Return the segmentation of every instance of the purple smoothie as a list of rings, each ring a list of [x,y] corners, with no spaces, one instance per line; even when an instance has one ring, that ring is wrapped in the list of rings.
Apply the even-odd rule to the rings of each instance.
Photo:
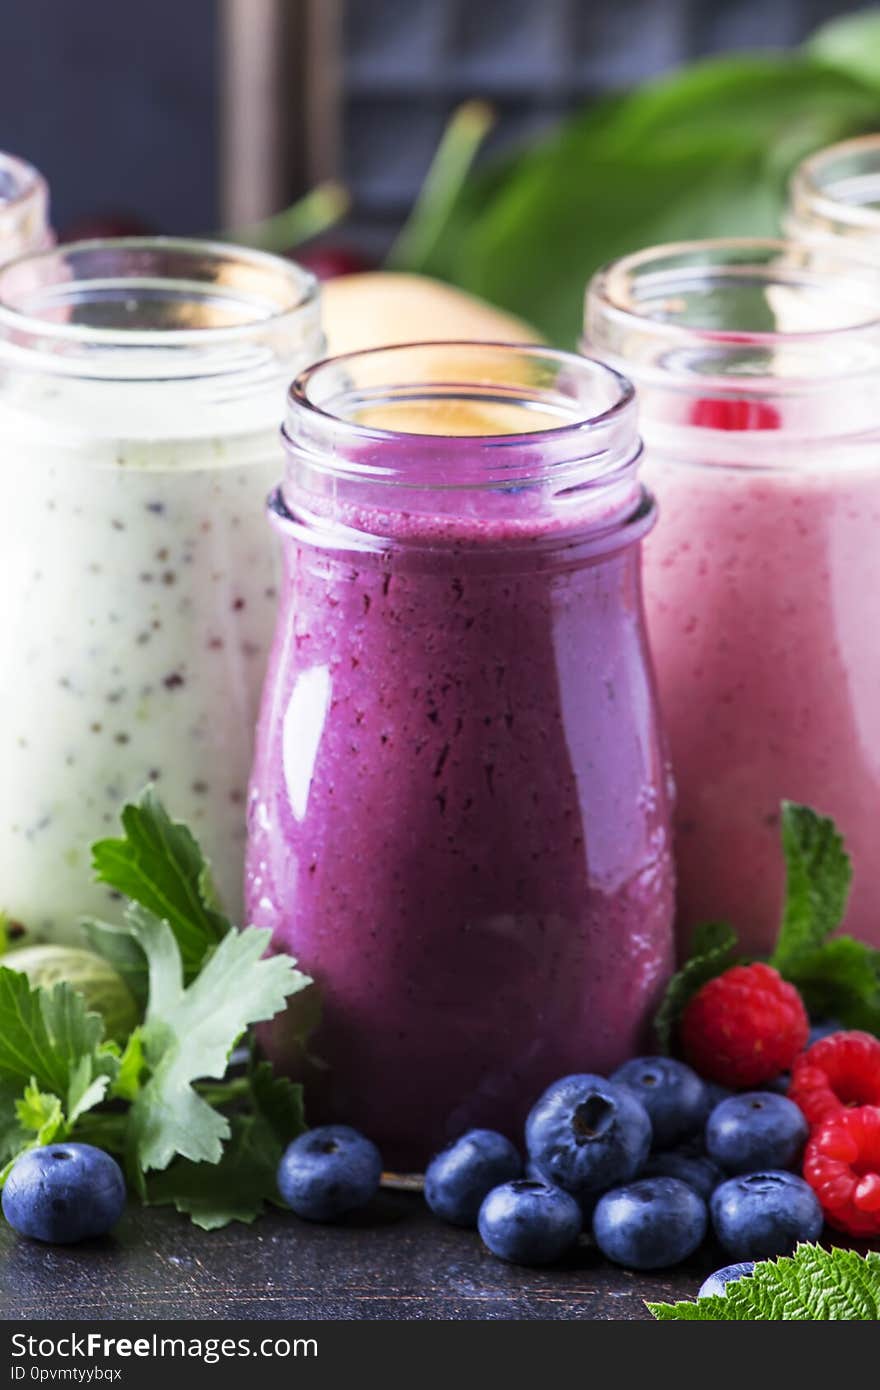
[[[250,797],[247,896],[251,921],[272,928],[275,947],[291,951],[320,984],[324,1016],[308,1047],[324,1066],[310,1074],[309,1117],[344,1119],[371,1134],[391,1165],[417,1166],[447,1138],[476,1123],[517,1135],[529,1105],[550,1080],[569,1071],[609,1071],[646,1044],[646,1027],[671,967],[673,898],[667,786],[642,619],[638,542],[653,520],[653,510],[632,480],[613,504],[598,490],[558,505],[546,487],[476,488],[452,501],[433,490],[451,445],[458,476],[479,472],[480,443],[459,439],[410,443],[409,468],[431,479],[431,489],[363,488],[357,501],[315,502],[290,473],[273,511],[283,542],[285,573],[278,630],[267,679]],[[296,1072],[293,1014],[263,1034],[275,1062]]]

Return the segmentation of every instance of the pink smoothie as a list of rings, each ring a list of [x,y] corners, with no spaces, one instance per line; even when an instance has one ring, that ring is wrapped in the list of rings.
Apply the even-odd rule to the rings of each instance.
[[[392,1165],[419,1165],[443,1140],[476,1123],[516,1134],[534,1097],[555,1077],[570,1071],[608,1071],[645,1044],[648,1022],[671,967],[673,894],[666,771],[655,719],[653,678],[647,662],[639,573],[639,539],[653,519],[646,503],[608,532],[576,510],[549,518],[530,506],[528,493],[472,493],[458,516],[360,506],[335,518],[351,529],[327,534],[276,504],[286,563],[281,616],[267,681],[250,796],[247,895],[251,921],[272,928],[275,946],[292,951],[321,985],[324,1019],[308,1045],[324,1069],[314,1069],[310,1115],[346,1120],[370,1133]],[[277,1062],[297,1068],[285,1035],[295,1021],[273,1028],[265,1039]],[[365,535],[386,538],[360,551]]]
[[[778,806],[782,797],[807,803],[837,820],[854,858],[855,876],[847,929],[880,947],[878,857],[880,813],[880,470],[871,443],[860,445],[861,458],[829,441],[826,456],[762,469],[712,464],[709,442],[704,465],[681,462],[648,447],[644,473],[660,504],[660,523],[645,546],[645,589],[649,628],[676,777],[679,916],[683,944],[698,921],[721,917],[732,920],[748,950],[769,951],[779,926],[783,887]]]

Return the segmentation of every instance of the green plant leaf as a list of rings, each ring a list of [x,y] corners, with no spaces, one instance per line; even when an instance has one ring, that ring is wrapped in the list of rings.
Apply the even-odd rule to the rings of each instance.
[[[96,878],[169,925],[179,946],[186,980],[194,978],[208,953],[221,941],[230,928],[229,920],[218,910],[208,864],[188,827],[172,820],[152,788],[146,788],[137,804],[127,804],[122,813],[123,838],[99,840],[91,847]],[[113,930],[94,923],[89,937],[91,946],[103,954],[116,950],[117,954],[106,955],[134,989],[132,975],[137,971],[137,956],[107,933]],[[123,968],[122,953],[127,951],[127,969]]]
[[[25,1088],[23,1097],[15,1103],[16,1117],[22,1130],[31,1134],[29,1147],[45,1145],[66,1134],[65,1122],[60,1100],[56,1095],[41,1092],[33,1079]]]
[[[167,1169],[149,1177],[147,1190],[149,1203],[174,1205],[177,1210],[190,1216],[195,1224],[209,1231],[235,1221],[250,1223],[263,1212],[267,1203],[279,1203],[276,1181],[278,1163],[287,1144],[304,1130],[301,1088],[285,1078],[275,1077],[267,1064],[261,1062],[250,1077],[249,1113],[230,1116],[231,1135],[217,1164],[195,1163],[177,1158]]]
[[[829,1251],[815,1245],[800,1245],[793,1256],[757,1263],[753,1275],[728,1284],[725,1295],[705,1298],[695,1302],[647,1303],[648,1310],[659,1320],[880,1320],[880,1254],[861,1255],[851,1250],[836,1248]]]
[[[875,8],[861,13],[839,17],[822,26],[808,41],[805,47],[809,54],[831,66],[835,66],[864,81],[880,86],[880,15]]]
[[[149,962],[150,990],[148,1012],[140,1035],[149,1076],[134,1098],[130,1122],[131,1138],[138,1165],[143,1171],[166,1168],[176,1154],[196,1162],[218,1163],[230,1131],[229,1121],[196,1093],[194,1081],[224,1076],[230,1051],[249,1024],[271,1018],[283,1008],[287,998],[310,983],[287,955],[264,956],[271,936],[267,930],[251,928],[226,934],[192,983],[184,988],[180,949],[169,925],[138,906],[129,911],[128,923]]]
[[[671,1048],[678,1019],[689,999],[709,980],[721,974],[735,962],[737,938],[733,929],[725,922],[704,923],[695,930],[692,941],[690,957],[670,981],[665,995],[654,1021],[654,1027],[662,1050],[668,1052]]]
[[[51,989],[33,988],[22,973],[0,966],[0,1083],[21,1089],[32,1083],[42,1091],[57,1096],[66,1112],[82,1113],[87,1101],[95,1105],[93,1085],[101,1077],[106,1085],[115,1077],[119,1063],[112,1050],[103,1043],[103,1022],[97,1014],[87,1013],[81,996],[65,983],[59,983]]]
[[[809,807],[783,801],[781,818],[783,851],[786,867],[786,895],[780,932],[771,963],[783,973],[803,954],[815,950],[842,923],[851,886],[852,866],[841,836],[832,820],[818,814]]]
[[[616,96],[570,119],[549,136],[468,181],[452,209],[444,208],[444,235],[438,240],[422,227],[423,254],[405,267],[444,278],[533,322],[551,340],[570,347],[580,336],[584,288],[599,265],[641,247],[665,241],[717,235],[776,235],[790,173],[797,162],[813,150],[880,122],[880,94],[858,76],[802,54],[723,57],[701,63],[653,82],[622,98]]]

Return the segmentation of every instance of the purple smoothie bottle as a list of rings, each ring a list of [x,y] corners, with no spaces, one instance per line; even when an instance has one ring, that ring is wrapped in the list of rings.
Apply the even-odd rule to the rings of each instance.
[[[537,346],[423,343],[358,353],[320,363],[293,383],[286,422],[287,472],[269,507],[285,558],[280,610],[265,688],[250,793],[246,894],[250,921],[272,928],[274,946],[295,954],[321,989],[322,1019],[302,1049],[302,1004],[264,1030],[263,1043],[278,1066],[307,1080],[311,1118],[347,1120],[373,1137],[392,1166],[418,1166],[444,1140],[475,1123],[516,1135],[530,1104],[551,1080],[570,1071],[609,1071],[642,1046],[672,963],[673,874],[670,851],[670,790],[643,621],[639,544],[654,522],[654,503],[637,478],[639,447],[632,388],[620,375],[594,362]]]

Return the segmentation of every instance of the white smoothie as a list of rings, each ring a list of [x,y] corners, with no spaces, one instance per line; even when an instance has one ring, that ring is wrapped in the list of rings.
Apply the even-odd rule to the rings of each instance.
[[[126,348],[125,380],[26,371],[23,353],[12,351],[13,368],[0,373],[0,441],[4,483],[4,579],[0,595],[0,908],[39,939],[72,940],[81,914],[112,915],[117,908],[106,888],[91,883],[89,845],[94,838],[117,833],[119,808],[152,781],[175,817],[188,822],[209,853],[223,901],[234,916],[240,915],[246,791],[259,695],[275,612],[275,545],[264,516],[265,497],[278,479],[282,455],[278,427],[286,384],[302,361],[248,367],[228,376],[136,380],[140,362]],[[319,356],[317,312],[304,352]]]

